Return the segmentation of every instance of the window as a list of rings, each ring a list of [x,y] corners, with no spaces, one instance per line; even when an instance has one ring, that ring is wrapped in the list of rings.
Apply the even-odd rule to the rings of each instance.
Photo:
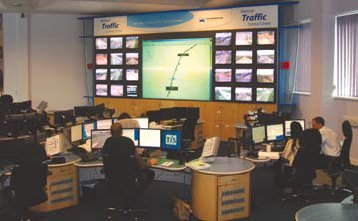
[[[335,51],[334,82],[335,88],[334,92],[334,96],[338,97],[351,98],[358,98],[358,60],[357,56],[358,44],[358,12],[350,13],[351,14],[341,15],[336,17],[336,24],[335,47]]]
[[[311,90],[311,27],[310,22],[301,23],[301,27],[298,31],[297,57],[296,69],[295,78],[294,91],[297,93],[306,94],[310,94]]]

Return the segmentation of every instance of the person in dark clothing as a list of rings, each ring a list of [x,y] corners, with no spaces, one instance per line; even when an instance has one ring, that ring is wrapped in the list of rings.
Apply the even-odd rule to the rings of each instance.
[[[154,178],[154,171],[150,170],[148,165],[143,162],[140,157],[137,153],[135,147],[134,142],[130,139],[126,137],[122,136],[123,130],[121,123],[116,123],[111,126],[111,132],[112,136],[107,139],[102,150],[103,159],[112,158],[120,164],[118,170],[122,169],[121,173],[124,179],[118,180],[118,185],[124,185],[124,182],[127,182],[126,185],[134,185],[135,190],[134,191],[138,193],[143,192],[147,189],[152,182]],[[112,173],[116,173],[116,170],[108,170],[107,172],[105,167],[105,173],[107,178],[110,179],[117,177]],[[131,163],[129,162],[135,162],[131,168],[127,168]],[[112,183],[116,183],[115,179]]]
[[[312,185],[312,181],[315,177],[315,169],[318,168],[317,163],[318,161],[319,163],[322,140],[321,134],[320,134],[319,130],[310,128],[312,129],[307,129],[303,131],[301,136],[299,140],[301,147],[296,155],[293,165],[296,171],[295,174],[295,180],[294,182],[297,187],[305,185]]]
[[[298,122],[293,121],[290,125],[291,131],[291,136],[287,141],[284,150],[281,155],[278,161],[275,162],[273,166],[274,172],[274,181],[276,185],[281,186],[285,186],[287,183],[289,179],[292,170],[292,166],[296,155],[300,147],[299,139],[301,135],[303,130],[301,124]]]
[[[349,154],[350,148],[347,148],[351,146],[353,134],[351,125],[349,121],[345,120],[342,124],[342,130],[344,137],[344,141],[342,146],[341,155],[342,164],[344,165],[344,168],[348,168],[351,167],[351,163],[350,161]]]

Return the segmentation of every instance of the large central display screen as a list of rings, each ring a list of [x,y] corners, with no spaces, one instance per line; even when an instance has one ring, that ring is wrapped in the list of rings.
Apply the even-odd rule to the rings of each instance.
[[[188,38],[186,39],[175,39],[145,40],[142,41],[142,64],[143,98],[170,99],[201,100],[211,100],[212,54],[212,38]]]

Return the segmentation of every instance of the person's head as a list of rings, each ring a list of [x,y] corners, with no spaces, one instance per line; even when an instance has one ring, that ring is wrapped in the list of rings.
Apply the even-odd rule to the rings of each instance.
[[[121,113],[117,119],[119,120],[126,119],[130,119],[131,117],[128,113],[124,112],[122,114]]]
[[[352,139],[352,128],[350,122],[347,120],[345,120],[342,124],[342,129],[343,135],[346,137],[344,138]]]
[[[315,129],[319,130],[320,129],[325,125],[325,120],[321,117],[318,116],[318,117],[313,118],[312,121],[312,128]]]
[[[10,95],[4,94],[6,95],[2,95],[0,98],[0,104],[8,104],[13,103],[13,97]]]
[[[114,123],[113,125],[112,123],[111,130],[111,134],[113,137],[122,136],[123,132],[123,128],[121,124],[119,123]]]
[[[293,121],[293,123],[292,121],[290,125],[291,131],[291,137],[294,138],[298,138],[301,134],[303,130],[303,129],[300,123],[295,121]]]

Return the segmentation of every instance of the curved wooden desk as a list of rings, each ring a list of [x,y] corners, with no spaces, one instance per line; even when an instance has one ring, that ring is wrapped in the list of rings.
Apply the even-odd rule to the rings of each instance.
[[[318,204],[314,204],[303,208],[298,211],[295,216],[296,221],[349,221],[358,220],[358,205],[354,204],[331,203],[320,203]]]
[[[61,164],[48,164],[49,174],[47,180],[47,184],[45,189],[47,193],[48,199],[47,201],[38,205],[29,208],[33,211],[41,212],[45,212],[57,210],[72,206],[78,205],[78,174],[75,166],[73,165],[81,160],[78,156],[72,153],[68,153],[68,154],[61,155],[66,158],[66,162]]]
[[[210,167],[205,169],[198,169],[192,168],[192,207],[194,215],[201,220],[211,221],[220,220],[230,220],[244,218],[249,216],[250,208],[250,172],[256,167],[253,163],[243,159],[237,158],[217,157]]]

